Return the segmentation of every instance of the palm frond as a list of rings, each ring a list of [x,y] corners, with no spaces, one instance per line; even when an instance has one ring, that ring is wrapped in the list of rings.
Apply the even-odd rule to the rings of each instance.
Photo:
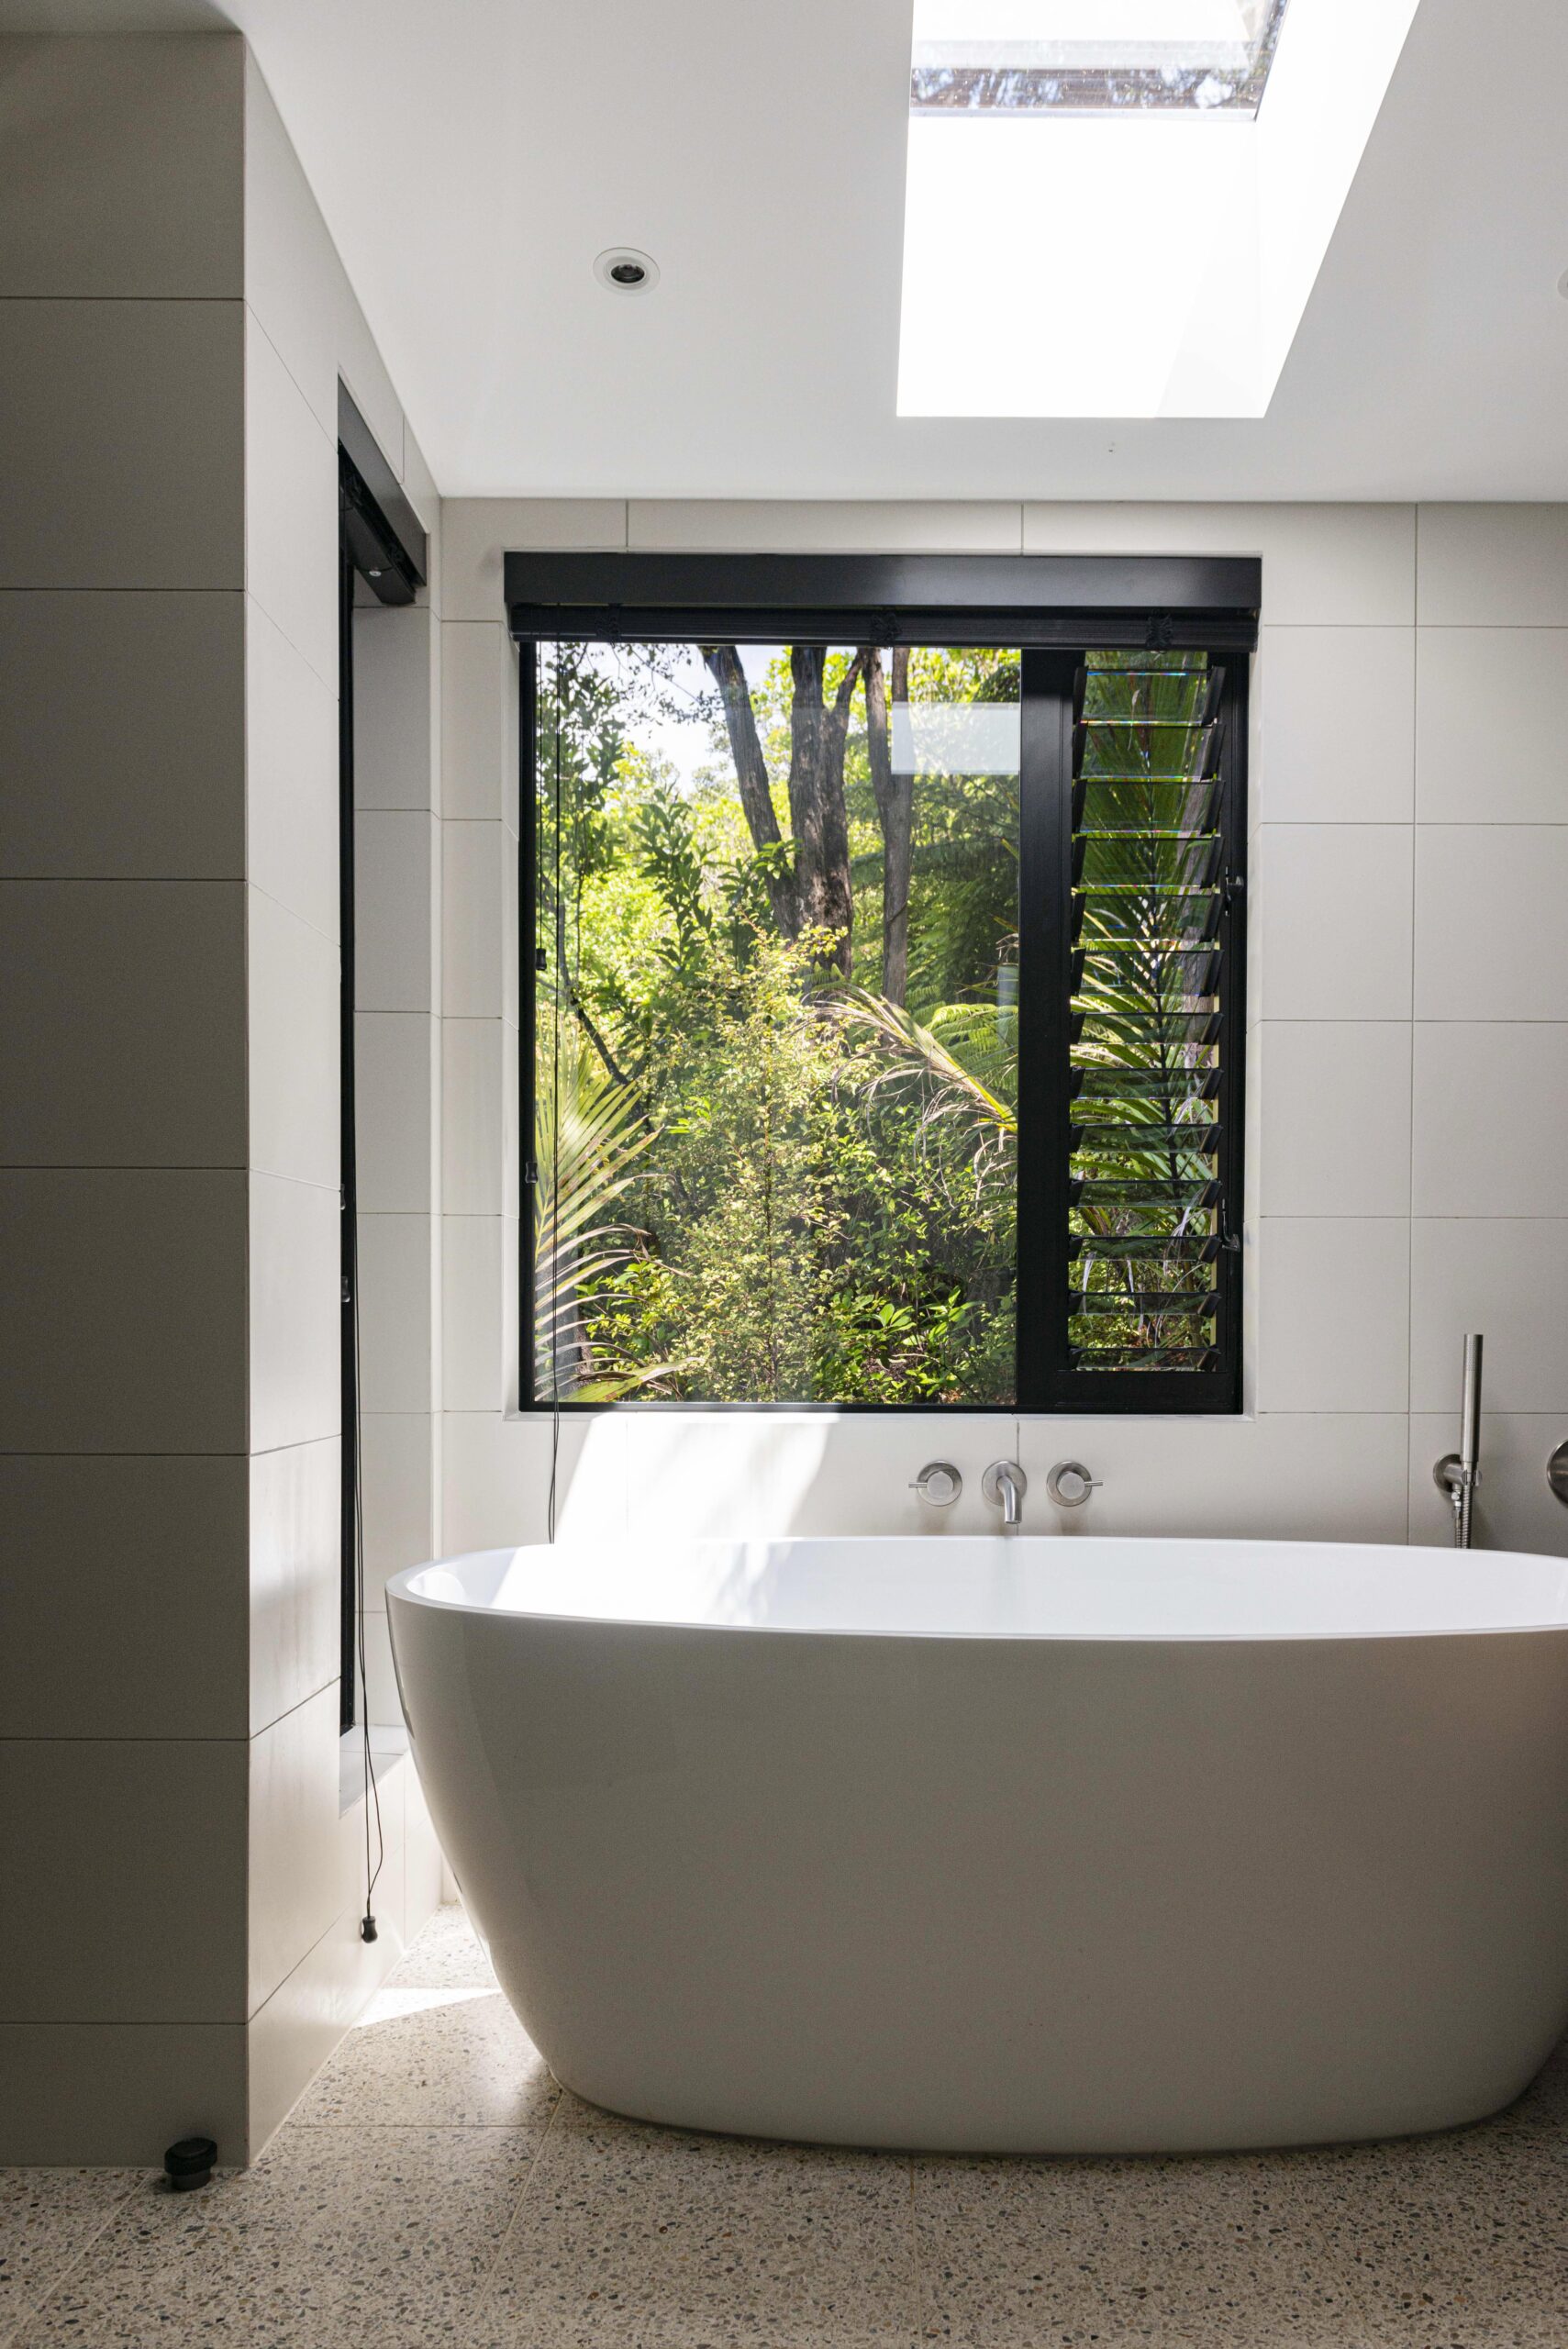
[[[876,1056],[866,1085],[871,1091],[902,1075],[924,1079],[929,1087],[926,1119],[952,1116],[965,1122],[984,1144],[1015,1137],[1018,1112],[1008,1094],[1017,1057],[996,1035],[997,1013],[986,1006],[943,1006],[925,1027],[905,1008],[865,989],[845,988],[819,997],[817,1009],[850,1034],[870,1041]]]
[[[614,1083],[571,1018],[562,1019],[558,1038],[541,1025],[534,1136],[538,1167],[534,1223],[534,1337],[537,1394],[575,1389],[593,1375],[591,1340],[581,1313],[584,1284],[627,1260],[632,1228],[614,1219],[613,1209],[642,1172],[641,1161],[655,1134],[630,1087]]]

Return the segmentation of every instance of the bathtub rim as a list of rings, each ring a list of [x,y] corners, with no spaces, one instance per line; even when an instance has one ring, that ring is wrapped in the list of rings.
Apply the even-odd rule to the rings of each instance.
[[[394,1602],[448,1615],[614,1632],[754,1634],[790,1639],[1028,1644],[1237,1645],[1518,1638],[1568,1632],[1568,1560],[1551,1553],[1488,1550],[1457,1553],[1440,1544],[1320,1542],[1278,1538],[1057,1534],[1005,1537],[998,1533],[899,1534],[700,1536],[645,1542],[640,1547],[658,1555],[700,1549],[768,1548],[806,1543],[849,1549],[917,1545],[940,1552],[960,1542],[1040,1545],[1032,1554],[1067,1543],[1077,1556],[1102,1544],[1144,1551],[1263,1552],[1277,1555],[1328,1552],[1406,1562],[1435,1557],[1451,1563],[1459,1555],[1540,1575],[1554,1571],[1564,1583],[1558,1615],[1520,1621],[1445,1621],[1373,1626],[1332,1621],[1318,1627],[1249,1625],[1240,1628],[1103,1625],[1027,1629],[951,1623],[924,1628],[896,1625],[725,1620],[677,1613],[628,1614],[495,1605],[494,1598],[450,1597],[415,1587],[426,1574],[517,1557],[522,1551],[579,1552],[591,1558],[634,1538],[600,1536],[577,1543],[523,1542],[450,1553],[398,1570],[384,1586],[390,1622]]]

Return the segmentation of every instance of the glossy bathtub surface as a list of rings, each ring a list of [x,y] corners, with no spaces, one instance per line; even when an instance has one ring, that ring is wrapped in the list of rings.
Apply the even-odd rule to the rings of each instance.
[[[590,2099],[651,2121],[756,2135],[991,2152],[1180,2151],[1396,2134],[1480,2118],[1519,2093],[1568,2022],[1568,1565],[1544,1557],[1371,1546],[1099,1540],[1074,1535],[503,1549],[409,1571],[388,1586],[394,1646],[416,1762],[442,1840],[509,1998],[559,2077]]]
[[[486,1553],[412,1571],[398,1586],[411,1598],[517,1614],[603,1621],[929,1637],[1178,1639],[1348,1638],[1568,1626],[1568,1561],[1543,1556],[1338,1544],[1130,1540],[1018,1535],[924,1540],[859,1538],[784,1542],[706,1542],[639,1551],[628,1545],[538,1546]]]

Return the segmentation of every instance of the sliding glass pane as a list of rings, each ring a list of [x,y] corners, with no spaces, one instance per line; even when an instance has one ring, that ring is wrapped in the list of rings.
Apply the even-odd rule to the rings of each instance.
[[[1014,1402],[1018,1008],[1018,656],[1011,651],[865,647],[541,643],[538,648],[534,931],[534,1390],[537,1398],[921,1405]]]

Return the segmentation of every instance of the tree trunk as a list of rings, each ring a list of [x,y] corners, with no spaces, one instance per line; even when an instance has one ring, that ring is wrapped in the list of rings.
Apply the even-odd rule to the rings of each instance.
[[[731,644],[702,648],[704,661],[719,689],[742,808],[754,849],[760,853],[780,847],[782,839],[750,691],[737,648]],[[768,874],[769,894],[775,920],[784,939],[796,937],[800,925],[800,910],[795,884],[789,874],[771,865]]]
[[[883,995],[899,1007],[906,1002],[909,896],[911,880],[914,782],[913,774],[895,774],[886,684],[880,651],[873,648],[865,654],[865,680],[870,769],[884,842],[883,931]],[[908,648],[900,646],[891,651],[894,703],[907,703]]]
[[[789,798],[796,853],[796,890],[802,928],[819,928],[835,933],[835,943],[823,958],[826,966],[847,977],[851,966],[852,899],[844,783],[844,762],[851,707],[864,657],[858,652],[847,667],[830,708],[824,704],[826,652],[821,647],[791,647],[792,699]]]

